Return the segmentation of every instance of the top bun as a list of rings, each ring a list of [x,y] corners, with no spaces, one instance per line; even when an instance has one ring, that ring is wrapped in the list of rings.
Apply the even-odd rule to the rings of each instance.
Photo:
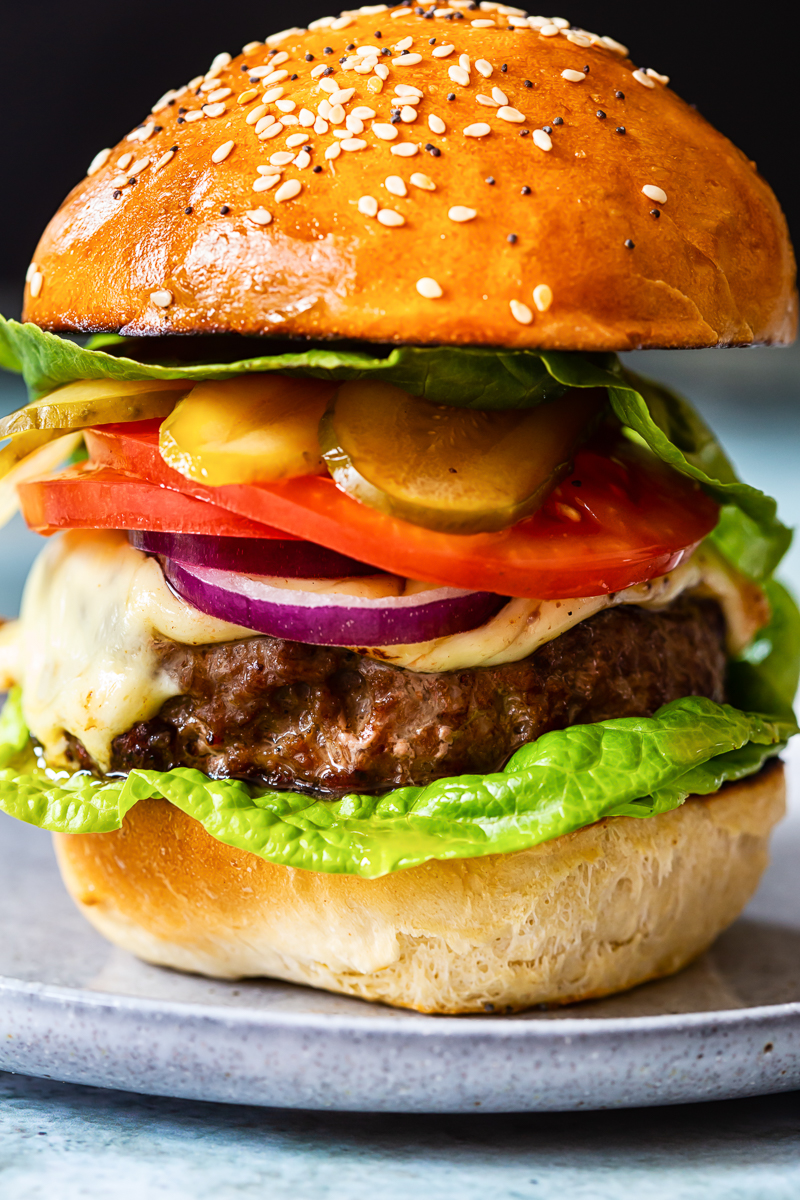
[[[370,6],[249,44],[238,58],[219,54],[208,73],[158,101],[149,117],[112,151],[103,150],[47,227],[29,271],[24,318],[49,329],[147,334],[227,332],[416,343],[475,344],[591,351],[790,342],[796,330],[795,266],[785,221],[773,193],[747,158],[668,88],[666,76],[636,68],[619,43],[499,4],[456,0],[440,8]]]

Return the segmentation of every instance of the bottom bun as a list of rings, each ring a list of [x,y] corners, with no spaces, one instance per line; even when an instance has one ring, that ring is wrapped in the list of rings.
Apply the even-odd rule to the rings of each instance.
[[[610,818],[530,849],[510,854],[427,863],[373,880],[299,870],[275,864],[212,839],[200,824],[163,800],[140,800],[117,832],[56,836],[57,853],[66,886],[87,918],[111,941],[150,962],[221,978],[268,976],[430,1013],[518,1010],[538,1003],[562,1004],[609,994],[676,971],[703,951],[744,908],[768,861],[768,834],[785,810],[783,766],[775,761],[754,778],[726,786],[710,798],[691,797],[681,808],[650,819]]]

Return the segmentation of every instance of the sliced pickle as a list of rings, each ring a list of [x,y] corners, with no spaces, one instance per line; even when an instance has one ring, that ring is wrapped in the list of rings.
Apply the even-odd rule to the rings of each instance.
[[[69,458],[77,448],[83,436],[80,431],[68,433],[57,430],[36,430],[21,434],[0,450],[0,527],[5,525],[20,507],[16,488],[19,483],[44,475],[57,468]]]
[[[222,382],[206,382],[195,386],[160,428],[160,452],[166,462],[188,478],[214,485],[254,482],[272,482],[301,475],[325,473],[318,438],[319,423],[337,383],[274,374],[249,375]]]
[[[360,501],[409,522],[439,531],[466,534],[504,529],[534,512],[567,471],[574,452],[606,404],[605,390],[574,390],[565,396],[530,409],[484,412],[431,404],[388,384],[360,381],[341,385],[320,425],[320,443],[329,469],[339,488]]]
[[[71,383],[12,413],[0,420],[0,439],[36,430],[68,431],[103,424],[128,422],[166,416],[172,411],[181,393],[186,393],[191,384],[181,381],[123,381],[100,379]]]

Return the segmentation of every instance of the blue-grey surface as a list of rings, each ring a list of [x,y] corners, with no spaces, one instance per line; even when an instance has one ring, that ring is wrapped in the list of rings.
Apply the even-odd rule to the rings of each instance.
[[[624,1113],[437,1117],[295,1113],[163,1100],[24,1079],[0,1075],[0,1194],[4,1200],[146,1200],[157,1197],[184,1200],[404,1200],[417,1194],[428,1200],[695,1200],[796,1200],[800,1192],[800,1095]]]
[[[800,1098],[798,1094],[683,1108],[561,1115],[424,1117],[388,1115],[289,1113],[141,1097],[6,1075],[0,1077],[0,1196],[5,1200],[77,1200],[84,1197],[256,1197],[365,1197],[378,1191],[389,1200],[423,1190],[431,1197],[553,1197],[563,1192],[580,1200],[623,1197],[713,1198],[794,1200],[800,1193]],[[785,520],[799,522],[798,451],[800,444],[800,356],[797,351],[757,351],[654,353],[638,356],[637,369],[673,383],[689,393],[723,439],[743,476],[778,497]],[[36,539],[16,525],[3,534],[0,611],[11,614],[18,604],[24,573],[35,551]],[[794,837],[781,844],[782,871],[754,902],[752,914],[767,913],[790,885],[799,841]],[[800,555],[793,551],[784,574],[800,586]],[[8,408],[19,402],[20,392],[4,383],[0,401]]]

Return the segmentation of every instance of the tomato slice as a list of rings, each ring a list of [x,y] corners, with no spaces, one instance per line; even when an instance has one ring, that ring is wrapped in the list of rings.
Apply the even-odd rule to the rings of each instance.
[[[221,536],[297,540],[294,536],[256,522],[213,504],[107,467],[91,463],[80,463],[51,476],[18,484],[18,490],[23,514],[28,526],[46,536],[66,528],[101,528],[206,534]]]
[[[208,502],[254,521],[263,522],[399,575],[436,583],[521,597],[551,599],[605,594],[663,574],[677,566],[718,521],[718,507],[699,488],[640,448],[621,439],[579,451],[572,475],[560,484],[537,514],[503,531],[464,536],[431,531],[369,508],[339,491],[331,479],[317,476],[298,477],[284,482],[211,487],[187,479],[167,466],[158,452],[158,421],[145,421],[104,427],[87,431],[87,443],[92,460]]]

